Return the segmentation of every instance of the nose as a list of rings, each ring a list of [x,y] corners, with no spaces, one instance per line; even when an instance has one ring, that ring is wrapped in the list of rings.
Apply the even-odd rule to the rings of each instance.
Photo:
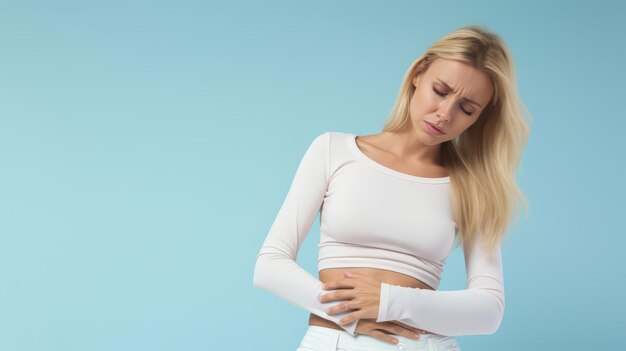
[[[447,122],[449,120],[450,112],[452,111],[450,111],[453,105],[452,99],[444,99],[439,105],[439,107],[436,114],[442,120]]]

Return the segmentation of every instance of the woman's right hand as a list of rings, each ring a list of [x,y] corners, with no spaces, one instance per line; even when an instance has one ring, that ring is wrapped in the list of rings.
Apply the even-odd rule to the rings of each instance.
[[[396,321],[378,322],[372,319],[359,319],[355,331],[360,334],[365,334],[385,342],[396,344],[399,340],[396,338],[383,332],[386,331],[392,334],[403,336],[416,340],[420,339],[420,334],[429,333],[425,331]]]

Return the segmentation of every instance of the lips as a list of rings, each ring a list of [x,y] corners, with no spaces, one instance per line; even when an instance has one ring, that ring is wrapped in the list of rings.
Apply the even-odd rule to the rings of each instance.
[[[427,123],[435,129],[442,133],[443,134],[445,134],[445,132],[431,123],[427,121],[424,121]]]

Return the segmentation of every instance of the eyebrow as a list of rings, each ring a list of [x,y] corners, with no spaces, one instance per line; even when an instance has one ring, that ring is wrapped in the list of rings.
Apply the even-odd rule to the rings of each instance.
[[[438,80],[443,84],[450,90],[454,91],[451,86],[438,77],[437,76],[437,80]],[[481,105],[474,101],[468,98],[462,98],[468,102],[472,103],[479,106],[479,107],[483,107]]]

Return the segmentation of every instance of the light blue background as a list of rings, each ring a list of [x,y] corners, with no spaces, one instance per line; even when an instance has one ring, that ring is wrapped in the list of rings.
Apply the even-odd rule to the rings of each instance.
[[[457,337],[463,350],[610,350],[624,347],[624,208],[625,46],[624,5],[618,2],[570,1],[504,3],[499,1],[309,1],[209,1],[2,1],[0,9],[0,350],[294,350],[306,329],[309,313],[251,285],[256,255],[285,196],[301,156],[315,136],[330,130],[366,135],[379,132],[397,94],[401,79],[411,62],[440,37],[465,24],[480,23],[502,35],[516,58],[519,92],[533,116],[532,132],[519,173],[519,184],[531,203],[529,216],[512,228],[504,252],[506,307],[503,323],[495,335]],[[457,249],[449,257],[439,290],[465,289],[462,252]],[[310,273],[316,274],[317,220],[297,259]]]

